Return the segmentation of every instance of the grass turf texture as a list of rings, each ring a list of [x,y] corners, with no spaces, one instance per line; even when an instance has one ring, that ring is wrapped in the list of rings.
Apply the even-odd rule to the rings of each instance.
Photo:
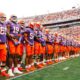
[[[50,67],[37,71],[33,73],[22,76],[11,80],[80,80],[80,57],[72,59],[71,59],[61,63],[55,65],[51,65]],[[63,69],[65,68],[68,67],[68,69],[66,70]]]

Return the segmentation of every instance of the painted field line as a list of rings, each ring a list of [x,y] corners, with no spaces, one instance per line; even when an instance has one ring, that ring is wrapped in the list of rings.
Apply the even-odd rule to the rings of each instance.
[[[68,58],[70,59],[67,59],[63,61],[50,65],[40,69],[38,69],[34,71],[27,73],[25,73],[21,75],[11,78],[5,80],[10,80],[21,77],[22,76],[34,73],[35,72],[42,70],[46,68],[48,68],[52,66],[54,66],[61,63],[69,60],[73,58]]]

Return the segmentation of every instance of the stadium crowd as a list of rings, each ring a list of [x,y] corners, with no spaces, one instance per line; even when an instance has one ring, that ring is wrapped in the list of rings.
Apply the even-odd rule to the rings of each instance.
[[[78,41],[80,41],[80,26],[72,26],[68,28],[63,28],[56,31],[59,33],[61,33],[65,35],[66,36],[72,37],[72,39],[74,39]]]
[[[58,21],[56,22],[60,21],[64,20],[62,21],[67,20],[68,20],[80,18],[80,8],[73,8],[70,10],[68,10],[60,12],[54,13],[50,13],[43,15],[35,16],[26,18],[22,18],[28,23],[30,21],[38,21],[42,23],[42,24],[47,23],[54,22]]]
[[[23,70],[26,70],[24,71],[29,72],[39,68],[42,68],[47,65],[53,64],[55,62],[59,62],[59,61],[67,59],[71,57],[71,55],[72,53],[74,57],[79,56],[80,47],[80,43],[76,41],[77,40],[71,38],[65,37],[65,32],[63,32],[64,35],[57,33],[59,32],[55,33],[51,32],[50,30],[43,27],[40,22],[29,22],[27,27],[25,24],[26,24],[24,20],[19,20],[18,22],[17,16],[13,15],[6,21],[6,15],[4,13],[0,12],[0,72],[2,76],[10,77],[15,76],[16,72],[18,74],[23,74]],[[24,59],[25,67],[22,66],[23,62],[23,58]],[[24,53],[26,55],[25,58],[23,57]],[[74,15],[77,13],[73,14]]]

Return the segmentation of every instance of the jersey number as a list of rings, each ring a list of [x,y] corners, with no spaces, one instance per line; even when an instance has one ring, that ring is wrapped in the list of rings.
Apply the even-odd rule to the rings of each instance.
[[[34,37],[33,33],[30,33],[30,39],[33,39]]]
[[[2,35],[6,34],[6,28],[2,27],[0,27],[0,34]]]
[[[13,33],[18,33],[19,32],[19,28],[17,27],[13,27],[14,29]]]

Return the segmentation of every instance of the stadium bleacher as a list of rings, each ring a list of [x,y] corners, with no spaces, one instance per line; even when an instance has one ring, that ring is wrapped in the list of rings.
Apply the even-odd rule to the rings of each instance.
[[[35,16],[23,18],[27,23],[30,21],[38,21],[42,23],[42,24],[47,23],[55,22],[58,21],[56,22],[60,21],[69,20],[76,19],[80,18],[80,8],[73,8],[73,9],[65,11],[54,13],[47,14],[43,15]]]
[[[73,27],[65,28],[57,30],[57,32],[65,35],[71,37],[76,40],[79,41],[80,41],[80,26],[71,26]]]

